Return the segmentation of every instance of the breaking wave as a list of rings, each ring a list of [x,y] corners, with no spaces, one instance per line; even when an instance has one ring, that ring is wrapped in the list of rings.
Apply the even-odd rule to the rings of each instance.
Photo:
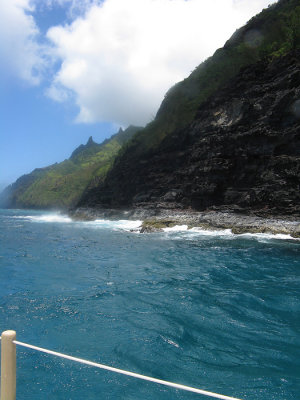
[[[272,240],[300,240],[288,234],[256,233],[252,233],[236,234],[232,233],[231,229],[205,229],[198,227],[196,227],[189,229],[187,225],[175,225],[177,226],[163,228],[163,231],[166,236],[175,239],[188,239],[216,237],[230,240],[239,238],[250,239],[255,239],[262,242]],[[139,233],[142,224],[142,220],[119,220],[99,219],[92,221],[74,221],[67,215],[59,213],[50,212],[44,214],[12,216],[11,218],[14,218],[39,223],[47,223],[72,224],[77,227],[80,226],[89,227],[93,229],[101,229],[118,230]]]
[[[132,231],[136,231],[141,225],[143,221],[135,220],[116,220],[100,219],[93,221],[76,221],[72,220],[69,216],[63,214],[57,213],[45,213],[47,214],[35,215],[29,215],[15,216],[11,217],[32,222],[45,223],[52,223],[73,224],[77,226],[84,226],[94,228],[98,228],[116,230]]]
[[[49,214],[38,215],[18,216],[13,217],[13,218],[22,219],[34,222],[40,222],[59,223],[71,223],[72,221],[73,220],[69,217],[65,215],[57,213],[47,213]]]
[[[143,221],[137,220],[113,220],[99,219],[97,220],[84,223],[91,226],[116,230],[135,231],[137,231],[140,226],[141,226],[142,222]]]
[[[217,230],[213,230],[203,229],[199,227],[195,227],[190,229],[189,230],[187,225],[177,225],[170,228],[164,228],[163,231],[174,238],[177,239],[194,239],[197,237],[219,237],[225,239],[236,239],[240,238],[249,239],[255,239],[259,241],[278,240],[300,240],[295,238],[288,234],[257,233],[253,233],[235,234],[229,229]]]

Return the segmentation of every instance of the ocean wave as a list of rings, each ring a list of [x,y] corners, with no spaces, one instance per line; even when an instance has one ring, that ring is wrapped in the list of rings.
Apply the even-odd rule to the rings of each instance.
[[[26,220],[31,222],[50,223],[62,223],[73,224],[77,226],[82,226],[94,228],[98,228],[115,230],[134,231],[132,232],[138,231],[138,229],[141,225],[143,221],[137,220],[118,220],[98,219],[94,221],[76,221],[72,220],[69,216],[63,214],[57,213],[45,213],[47,214],[36,215],[32,215],[14,216],[11,218]]]
[[[226,239],[236,239],[240,238],[249,239],[255,239],[261,242],[272,240],[294,240],[299,241],[299,239],[293,237],[289,234],[256,233],[251,233],[235,234],[229,229],[204,229],[200,227],[194,227],[189,230],[188,225],[175,225],[177,226],[163,228],[163,232],[169,237],[176,239],[193,239],[197,237],[218,237]],[[82,226],[99,229],[119,230],[128,232],[139,233],[142,224],[142,220],[119,220],[99,219],[92,221],[73,221],[67,214],[53,213],[38,214],[36,215],[25,215],[13,216],[10,218],[40,223],[54,223],[73,224],[77,226]]]
[[[163,231],[174,238],[177,239],[193,239],[197,237],[218,237],[231,240],[234,239],[244,238],[245,239],[255,239],[261,242],[272,240],[300,240],[293,237],[289,234],[283,234],[261,233],[254,233],[234,234],[231,229],[216,230],[212,229],[211,230],[198,227],[196,227],[189,229],[187,225],[177,225],[171,228],[164,228]]]
[[[187,231],[188,229],[188,225],[175,225],[177,226],[164,228],[163,227],[163,231],[166,232],[178,232]]]
[[[137,220],[116,220],[100,219],[96,219],[98,220],[86,222],[85,225],[90,226],[104,228],[115,230],[134,231],[138,231],[138,227],[139,229],[143,221]]]
[[[187,225],[178,225],[171,228],[163,228],[163,231],[170,234],[175,233],[179,233],[186,237],[191,236],[191,237],[200,236],[234,236],[234,235],[231,231],[231,229],[217,230],[213,230],[203,229],[199,227],[194,227],[190,229],[189,230]]]
[[[60,223],[69,223],[73,222],[71,218],[66,215],[61,214],[57,213],[47,213],[49,214],[37,215],[19,216],[15,216],[11,218],[28,220],[34,222],[41,222]]]
[[[217,236],[232,236],[234,235],[231,230],[232,229],[214,230],[209,230],[195,227],[190,230],[192,232],[193,232],[206,236],[212,236],[210,235]]]
[[[252,238],[252,237],[262,241],[267,240],[275,240],[273,239],[282,240],[300,240],[296,238],[295,238],[288,234],[282,234],[262,233],[244,233],[246,234],[235,235],[237,236],[247,238]]]

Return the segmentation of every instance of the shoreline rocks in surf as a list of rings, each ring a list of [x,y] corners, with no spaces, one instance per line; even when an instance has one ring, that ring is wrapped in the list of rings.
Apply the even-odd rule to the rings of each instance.
[[[231,229],[232,233],[236,234],[253,233],[259,233],[282,234],[290,235],[295,238],[300,238],[300,219],[296,219],[289,216],[270,216],[266,217],[254,215],[239,214],[231,210],[223,211],[219,211],[213,210],[198,212],[190,210],[144,209],[133,209],[129,210],[111,209],[77,208],[79,209],[70,210],[69,215],[73,220],[82,221],[91,221],[101,218],[115,220],[123,219],[136,220],[143,220],[140,230],[141,233],[148,233],[162,231],[166,228],[171,228],[177,225],[187,225],[189,229],[197,227],[206,230],[218,230]]]

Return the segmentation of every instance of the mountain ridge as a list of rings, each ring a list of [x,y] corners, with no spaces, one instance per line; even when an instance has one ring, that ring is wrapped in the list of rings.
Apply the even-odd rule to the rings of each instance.
[[[41,180],[44,171],[34,170],[33,175],[19,178],[25,180],[26,191],[22,191],[18,185],[12,188],[16,196],[11,198],[10,205],[43,208],[54,205],[59,208],[77,207],[110,208],[192,209],[196,210],[215,209],[230,209],[242,212],[255,211],[268,214],[299,214],[299,195],[296,189],[299,182],[299,141],[300,99],[299,86],[300,10],[299,0],[280,0],[253,18],[244,26],[236,31],[228,41],[209,58],[198,66],[187,78],[173,86],[166,94],[154,120],[144,128],[135,128],[134,132],[120,131],[108,141],[103,141],[105,151],[100,157],[93,139],[75,149],[69,160],[46,169],[48,180]],[[59,179],[53,182],[53,171],[59,175]],[[64,187],[71,189],[66,194]]]
[[[3,190],[0,200],[2,206],[8,208],[34,208],[39,209],[48,208],[68,209],[76,204],[86,189],[95,186],[102,180],[111,166],[115,157],[122,146],[128,140],[141,128],[139,127],[130,126],[124,130],[120,128],[119,132],[99,144],[90,137],[85,145],[82,144],[74,150],[69,158],[61,162],[42,168],[37,168],[30,173],[22,176],[15,182]]]

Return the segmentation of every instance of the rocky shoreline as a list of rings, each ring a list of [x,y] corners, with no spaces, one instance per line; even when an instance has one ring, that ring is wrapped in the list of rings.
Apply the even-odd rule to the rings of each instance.
[[[235,212],[231,210],[219,211],[213,210],[197,212],[192,210],[142,209],[139,208],[130,210],[110,209],[82,208],[77,208],[69,212],[70,217],[74,220],[85,221],[90,221],[98,219],[109,219],[114,220],[118,219],[143,220],[140,230],[141,233],[148,233],[160,231],[164,228],[171,227],[178,225],[187,225],[188,229],[195,227],[208,230],[216,230],[231,229],[233,234],[254,233],[285,234],[295,238],[300,238],[300,219],[289,216],[270,216],[264,217],[256,215],[248,215]]]

